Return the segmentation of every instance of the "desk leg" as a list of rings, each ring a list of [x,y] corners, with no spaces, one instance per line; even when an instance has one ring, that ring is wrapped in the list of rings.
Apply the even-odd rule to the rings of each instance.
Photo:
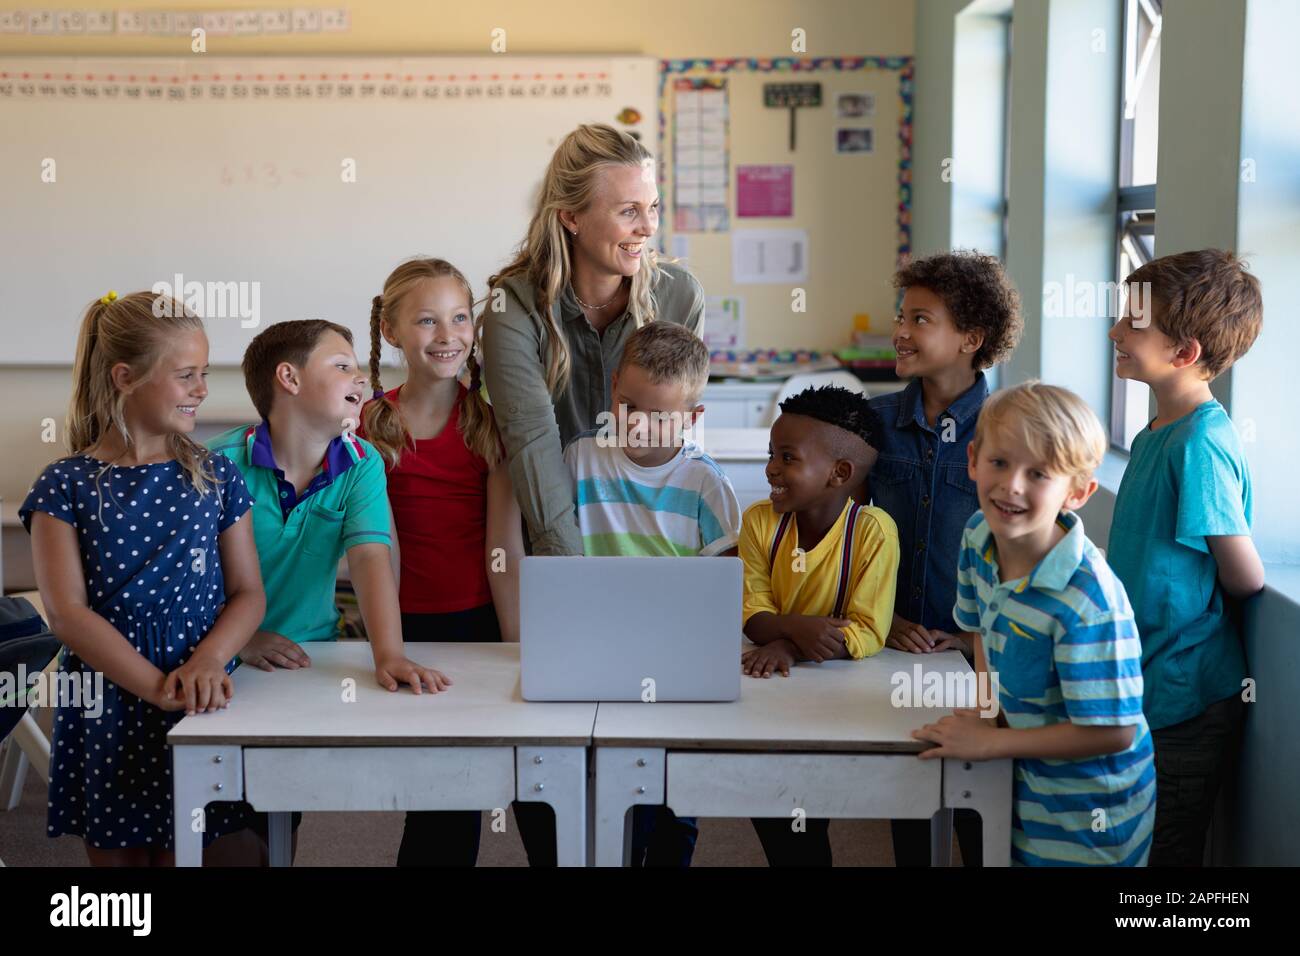
[[[630,748],[606,747],[596,749],[594,855],[596,866],[626,866],[630,859],[631,827],[626,825],[628,812],[635,805],[665,803],[666,756],[663,748]]]
[[[268,861],[270,867],[292,867],[292,812],[269,812],[268,817]]]
[[[173,746],[173,808],[175,863],[178,867],[193,867],[202,865],[204,831],[206,823],[203,810],[211,800],[238,800],[243,798],[242,751],[238,746],[212,745]]]
[[[584,866],[588,864],[588,840],[589,816],[587,751],[585,746],[569,747],[537,747],[521,746],[516,748],[516,800],[548,803],[555,811],[557,851],[558,866]]]
[[[932,816],[930,823],[931,867],[950,867],[952,859],[952,844],[954,811],[950,808],[942,808]]]
[[[973,762],[946,758],[943,762],[943,804],[946,809],[965,807],[976,810],[981,816],[983,840],[984,866],[1006,866],[1010,864],[1012,780],[1013,760],[996,760]]]

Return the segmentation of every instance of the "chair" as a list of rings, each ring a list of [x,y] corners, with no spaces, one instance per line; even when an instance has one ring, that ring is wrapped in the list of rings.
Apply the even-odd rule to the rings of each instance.
[[[29,762],[43,780],[49,781],[50,744],[26,706],[26,686],[18,683],[19,677],[50,670],[56,666],[60,642],[48,629],[39,611],[39,595],[0,597],[0,673],[9,677],[3,684],[15,687],[17,699],[0,701],[0,743],[3,747],[3,757],[0,761],[0,809],[11,810],[19,804]]]
[[[796,374],[790,377],[782,387],[773,404],[767,423],[770,426],[779,414],[779,406],[782,401],[810,387],[820,387],[830,385],[837,385],[858,393],[865,392],[864,384],[857,376],[846,370],[831,370],[821,372]]]

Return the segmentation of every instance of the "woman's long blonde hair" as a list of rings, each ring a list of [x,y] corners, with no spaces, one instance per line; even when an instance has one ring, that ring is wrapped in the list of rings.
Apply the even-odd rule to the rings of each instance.
[[[382,391],[380,367],[383,323],[394,329],[404,299],[421,281],[446,277],[454,278],[464,287],[468,311],[473,312],[474,301],[470,284],[463,274],[446,260],[422,257],[402,263],[387,277],[382,294],[373,298],[370,325],[371,346],[369,364],[371,388]],[[467,448],[494,467],[500,459],[501,451],[493,413],[481,393],[481,367],[477,357],[479,349],[479,326],[475,324],[475,343],[467,362],[470,378],[468,392],[461,404],[458,426]],[[414,447],[414,441],[398,404],[384,395],[366,404],[362,415],[366,437],[379,451],[390,468],[397,467],[403,450]]]
[[[522,275],[534,288],[537,308],[548,330],[545,380],[553,396],[567,385],[570,369],[569,349],[550,308],[560,297],[572,274],[572,238],[558,216],[563,211],[575,213],[586,209],[595,195],[598,173],[604,168],[621,165],[637,166],[654,176],[654,158],[636,138],[605,124],[588,124],[577,127],[559,144],[547,168],[527,234],[518,247],[513,261],[489,279],[488,307],[484,310],[484,318],[490,322],[501,279]],[[629,310],[638,328],[655,318],[655,304],[652,292],[659,266],[657,253],[646,244],[637,273],[632,277]]]
[[[129,448],[134,442],[123,413],[127,396],[155,374],[170,337],[184,331],[203,330],[202,320],[177,300],[143,291],[110,300],[108,295],[91,303],[83,318],[78,339],[74,369],[74,390],[67,422],[68,443],[71,454],[80,454],[96,446],[111,429],[116,429]],[[167,438],[168,453],[179,462],[201,497],[217,484],[207,450],[184,433],[174,432]],[[129,390],[119,390],[113,382],[112,368],[121,362],[129,367],[135,384]],[[100,474],[112,466],[106,463]]]

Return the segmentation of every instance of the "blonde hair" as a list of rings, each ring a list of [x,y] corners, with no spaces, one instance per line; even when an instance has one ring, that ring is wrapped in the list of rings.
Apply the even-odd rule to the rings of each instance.
[[[392,330],[404,299],[421,281],[446,277],[459,281],[464,290],[468,309],[473,311],[474,301],[470,283],[460,271],[447,261],[434,258],[420,258],[401,263],[386,279],[382,293],[372,300],[370,327],[371,346],[369,364],[371,387],[382,392],[380,365],[382,343],[381,328],[386,323]],[[494,467],[501,458],[500,442],[492,410],[482,396],[481,367],[477,357],[481,317],[475,325],[475,343],[467,362],[470,378],[468,392],[461,404],[458,426],[467,448]],[[362,417],[367,438],[379,451],[390,469],[398,466],[404,448],[414,449],[414,440],[398,404],[382,394],[366,405]]]
[[[177,300],[143,291],[111,300],[98,299],[91,303],[82,320],[76,350],[73,394],[67,421],[68,444],[71,454],[80,454],[96,446],[110,430],[115,428],[129,448],[134,442],[123,413],[126,397],[151,378],[164,354],[169,338],[182,331],[203,331],[202,320]],[[182,466],[200,497],[216,485],[208,451],[184,433],[172,432],[167,439],[168,452]],[[135,382],[128,390],[119,390],[113,382],[112,368],[120,363],[128,366]],[[112,466],[110,462],[99,471],[100,476]]]
[[[700,339],[685,327],[672,322],[655,322],[639,329],[627,339],[618,368],[620,374],[627,366],[635,366],[644,370],[655,384],[680,383],[686,387],[692,402],[700,395],[708,381],[710,364],[708,349]]]
[[[1086,484],[1100,463],[1109,445],[1106,432],[1093,410],[1076,394],[1066,389],[1032,380],[1017,386],[995,392],[985,402],[977,420],[973,442],[977,452],[994,427],[1003,427],[1018,435],[1032,456],[1046,465],[1051,471],[1073,478],[1076,488]]]
[[[649,170],[655,160],[642,144],[631,135],[604,124],[584,124],[574,129],[558,146],[548,166],[526,236],[517,248],[514,260],[488,280],[490,301],[502,279],[519,276],[527,280],[535,291],[537,309],[548,330],[545,379],[552,396],[560,393],[568,383],[570,359],[567,343],[552,312],[552,305],[559,299],[572,276],[572,238],[558,216],[563,211],[576,213],[585,210],[594,199],[599,171],[612,166],[629,165]],[[652,290],[659,268],[659,256],[646,243],[637,273],[632,276],[628,308],[638,329],[655,318],[655,305]]]

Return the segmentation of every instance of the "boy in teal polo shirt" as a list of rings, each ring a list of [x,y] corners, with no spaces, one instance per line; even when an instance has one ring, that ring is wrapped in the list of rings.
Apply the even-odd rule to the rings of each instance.
[[[1117,352],[1116,375],[1150,384],[1158,415],[1136,436],[1114,509],[1107,555],[1133,602],[1141,635],[1146,715],[1155,737],[1158,799],[1151,865],[1197,866],[1203,861],[1205,836],[1220,784],[1232,758],[1242,716],[1242,687],[1246,671],[1242,646],[1226,600],[1251,595],[1263,588],[1264,570],[1251,538],[1252,498],[1249,470],[1236,431],[1223,406],[1212,395],[1209,383],[1249,350],[1261,329],[1263,305],[1258,282],[1230,252],[1202,250],[1163,257],[1141,267],[1128,277],[1129,310],[1109,333]]]
[[[391,531],[384,464],[376,449],[344,428],[346,420],[358,421],[366,378],[358,369],[349,329],[332,323],[314,320],[282,322],[270,326],[251,341],[242,362],[247,390],[263,422],[233,429],[211,439],[210,448],[232,460],[239,468],[254,499],[254,531],[266,594],[266,615],[258,631],[239,655],[243,662],[267,670],[311,665],[302,643],[336,638],[338,615],[334,603],[338,561],[346,551],[351,576],[374,655],[376,679],[390,692],[407,683],[415,693],[444,690],[451,682],[442,672],[415,664],[404,656],[396,587],[390,555]]]

